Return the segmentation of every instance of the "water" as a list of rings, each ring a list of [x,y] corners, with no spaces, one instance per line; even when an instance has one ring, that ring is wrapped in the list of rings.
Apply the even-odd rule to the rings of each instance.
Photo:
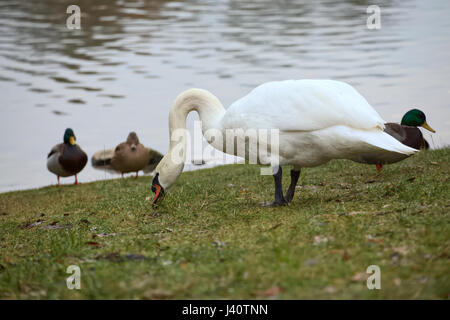
[[[113,147],[125,139],[129,131],[135,130],[144,144],[164,153],[168,147],[168,111],[175,97],[182,91],[191,87],[199,87],[212,91],[227,106],[257,85],[267,81],[296,78],[331,78],[348,82],[363,94],[385,120],[398,122],[405,111],[412,107],[419,107],[427,114],[429,124],[437,130],[435,135],[425,134],[431,145],[437,147],[450,144],[449,116],[450,44],[450,0],[377,1],[381,8],[381,30],[368,30],[366,9],[373,1],[297,1],[271,0],[245,1],[235,0],[137,1],[77,0],[83,14],[81,22],[82,30],[66,29],[66,9],[73,1],[43,0],[37,1],[1,0],[0,7],[0,192],[56,184],[56,177],[46,170],[46,156],[52,146],[60,142],[65,128],[72,127],[82,148],[91,156],[97,150]],[[93,169],[89,163],[79,176],[81,181],[111,178],[110,174]],[[73,183],[73,178],[66,178],[62,183]],[[198,115],[189,115],[190,124]]]

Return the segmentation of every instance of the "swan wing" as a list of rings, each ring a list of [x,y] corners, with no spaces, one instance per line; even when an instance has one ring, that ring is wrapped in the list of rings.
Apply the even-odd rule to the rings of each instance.
[[[222,120],[222,125],[225,129],[229,128],[278,129],[282,131],[310,131],[319,130],[338,125],[342,125],[357,129],[368,130],[377,128],[383,130],[385,122],[366,100],[366,99],[351,86],[343,82],[331,80],[287,80],[266,83],[255,88],[247,95],[233,103],[228,109]]]

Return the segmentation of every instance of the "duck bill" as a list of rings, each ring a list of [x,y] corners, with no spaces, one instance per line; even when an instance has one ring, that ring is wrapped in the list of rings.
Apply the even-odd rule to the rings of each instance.
[[[76,144],[76,140],[74,136],[71,136],[69,139],[70,146],[71,145],[75,145]]]
[[[165,194],[164,190],[161,186],[157,185],[153,185],[154,189],[154,194],[155,192],[154,198],[152,202],[152,207],[156,207],[161,203],[164,198]]]
[[[421,125],[421,126],[426,129],[434,133],[436,132],[435,130],[428,125],[426,121]]]

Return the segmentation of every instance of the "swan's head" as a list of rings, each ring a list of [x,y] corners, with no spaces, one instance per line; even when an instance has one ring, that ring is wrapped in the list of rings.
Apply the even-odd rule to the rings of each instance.
[[[413,110],[408,111],[403,117],[401,121],[401,125],[413,126],[416,127],[420,126],[434,133],[435,132],[437,132],[429,126],[426,121],[426,117],[424,113],[420,110],[416,109],[411,109]]]
[[[154,177],[152,183],[152,191],[154,194],[152,205],[154,207],[160,204],[164,198],[167,191],[169,189],[174,185],[182,171],[184,166],[184,162],[178,163],[173,161],[173,160],[170,156],[170,152],[163,157],[163,158],[155,169],[154,173]]]

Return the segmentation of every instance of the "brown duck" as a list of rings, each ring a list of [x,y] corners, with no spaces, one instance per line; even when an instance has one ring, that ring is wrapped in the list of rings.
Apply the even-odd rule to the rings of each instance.
[[[57,175],[58,187],[60,186],[60,177],[67,177],[75,175],[75,184],[78,185],[77,174],[85,167],[88,158],[86,154],[76,143],[76,138],[72,129],[68,128],[65,130],[63,143],[58,144],[53,147],[47,157],[47,167],[49,171]]]
[[[111,159],[111,167],[116,171],[121,172],[121,174],[132,172],[136,172],[136,179],[138,176],[138,171],[144,169],[148,165],[150,158],[150,154],[147,148],[146,148],[140,143],[137,134],[134,132],[130,132],[128,136],[126,141],[120,144],[115,148],[113,157]]]

